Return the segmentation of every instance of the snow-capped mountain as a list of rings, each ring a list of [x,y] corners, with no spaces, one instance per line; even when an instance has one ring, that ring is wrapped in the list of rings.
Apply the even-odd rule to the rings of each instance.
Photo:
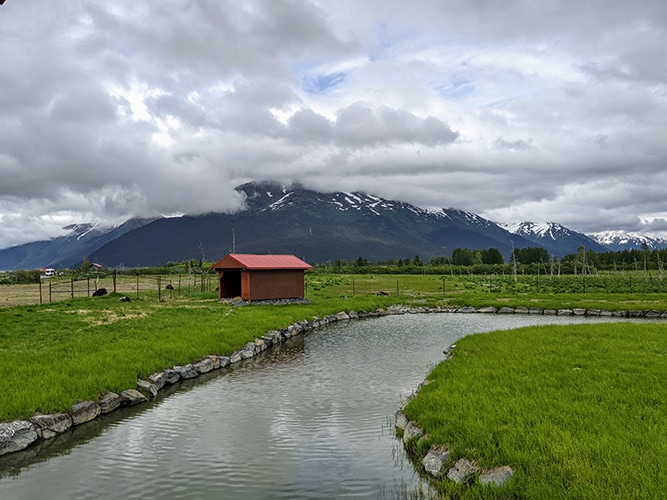
[[[98,224],[87,223],[73,224],[64,227],[68,234],[45,241],[36,241],[0,250],[0,269],[6,270],[19,269],[34,269],[42,267],[51,267],[56,268],[73,267],[80,263],[84,258],[108,242],[124,234],[150,222],[155,219],[140,219],[136,218],[129,220],[118,226],[112,227],[105,227]]]
[[[69,235],[48,241],[34,242],[0,251],[0,269],[32,269],[40,267],[75,267],[85,256],[107,267],[135,267],[163,265],[168,262],[192,259],[215,260],[234,250],[240,253],[290,253],[313,263],[339,259],[352,260],[363,257],[373,261],[419,256],[426,261],[435,256],[448,256],[457,248],[480,249],[497,248],[508,261],[512,248],[541,247],[558,258],[577,251],[581,246],[599,253],[628,247],[640,248],[643,241],[652,248],[659,244],[667,248],[667,241],[606,234],[604,238],[598,233],[595,239],[555,223],[527,222],[499,225],[474,213],[450,208],[427,209],[361,192],[319,192],[296,185],[284,186],[271,182],[252,182],[236,188],[245,198],[245,208],[232,214],[216,213],[151,220],[133,219],[116,228],[104,228],[89,224],[69,226]]]
[[[596,252],[605,252],[610,250],[597,241],[583,233],[571,230],[560,224],[552,222],[531,222],[526,221],[519,223],[499,224],[508,231],[524,238],[530,241],[536,245],[546,249],[552,254],[560,258],[567,254],[576,252],[579,247],[583,246],[588,250],[592,250]]]
[[[667,239],[661,238],[655,238],[635,233],[629,233],[621,231],[607,231],[590,234],[591,238],[612,251],[632,250],[635,249],[640,250],[644,249],[644,244],[650,250],[667,248]]]
[[[307,189],[297,185],[285,186],[269,182],[252,182],[236,188],[246,198],[245,209],[232,214],[211,214],[164,219],[157,221],[108,243],[92,254],[90,258],[107,266],[122,262],[128,266],[154,265],[192,258],[220,258],[234,249],[241,253],[290,253],[313,263],[339,259],[354,260],[361,256],[374,261],[419,256],[425,260],[442,255],[449,255],[457,248],[484,249],[495,247],[508,258],[513,244],[518,247],[530,246],[530,242],[507,232],[496,224],[472,213],[453,209],[427,209],[361,192],[337,192],[325,193]]]

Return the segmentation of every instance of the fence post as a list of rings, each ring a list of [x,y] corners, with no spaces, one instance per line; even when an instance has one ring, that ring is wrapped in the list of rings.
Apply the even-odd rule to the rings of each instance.
[[[88,277],[87,280],[87,292],[89,298],[90,296],[90,277]]]
[[[52,284],[50,280],[49,282],[49,303],[53,302],[52,301]]]
[[[39,287],[40,306],[43,303],[42,298],[42,280],[40,276]]]
[[[161,277],[159,276],[157,276],[158,297],[158,302],[161,302]]]
[[[74,278],[72,278],[71,281],[71,298],[74,298]]]
[[[399,281],[397,278],[396,285],[396,294],[398,298],[400,296],[399,287]]]
[[[139,296],[139,277],[137,274],[136,281],[136,297],[138,300]]]
[[[115,294],[117,290],[116,286],[116,282],[117,272],[118,271],[114,270],[112,275],[113,285],[113,290]]]

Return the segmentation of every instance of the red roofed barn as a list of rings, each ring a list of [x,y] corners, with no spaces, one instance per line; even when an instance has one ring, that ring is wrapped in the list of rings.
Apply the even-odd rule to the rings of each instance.
[[[219,272],[219,299],[239,297],[246,301],[276,299],[303,298],[305,294],[305,288],[304,271],[313,267],[292,255],[229,254],[214,264],[213,268]]]

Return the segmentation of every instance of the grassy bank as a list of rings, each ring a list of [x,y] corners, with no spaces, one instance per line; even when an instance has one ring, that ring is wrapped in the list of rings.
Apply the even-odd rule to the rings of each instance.
[[[664,325],[618,323],[610,324],[535,327],[470,336],[457,342],[452,359],[439,364],[428,377],[430,381],[406,407],[407,416],[421,423],[430,444],[449,445],[454,460],[463,457],[475,460],[482,468],[510,464],[516,475],[508,486],[495,490],[483,489],[480,485],[467,489],[442,481],[441,492],[455,497],[476,498],[661,498],[667,490],[667,443],[664,438],[667,425],[667,337]],[[428,444],[422,443],[417,449],[423,453]]]
[[[120,303],[117,296],[74,299],[40,306],[0,308],[0,376],[3,386],[0,396],[0,421],[30,417],[36,412],[47,413],[59,410],[69,410],[74,401],[88,399],[96,399],[101,391],[108,390],[116,392],[135,387],[137,378],[176,365],[189,363],[209,354],[228,354],[270,330],[282,328],[297,321],[350,309],[369,310],[395,303],[396,298],[367,295],[348,299],[320,298],[309,304],[235,307],[218,303],[213,293],[198,299],[177,300],[158,302],[153,298]]]
[[[445,493],[475,498],[657,498],[667,487],[667,450],[664,438],[666,427],[667,322],[658,325],[629,323],[536,328],[473,336],[459,341],[452,360],[438,366],[430,376],[433,380],[407,408],[409,416],[421,422],[433,443],[449,443],[455,455],[476,459],[481,466],[511,465],[517,473],[510,485],[497,492],[442,486]],[[577,308],[667,310],[667,295],[626,290],[548,293],[523,287],[501,290],[474,276],[444,277],[429,275],[308,275],[307,294],[312,303],[275,306],[234,307],[217,302],[215,292],[162,295],[160,301],[155,291],[132,294],[133,302],[118,302],[118,296],[66,298],[52,304],[0,308],[0,376],[4,384],[0,396],[0,421],[69,409],[74,401],[97,398],[103,390],[118,392],[135,386],[137,378],[175,365],[189,363],[209,354],[228,354],[270,330],[282,328],[297,321],[345,310],[369,310],[397,303],[417,305],[527,306],[550,309]]]

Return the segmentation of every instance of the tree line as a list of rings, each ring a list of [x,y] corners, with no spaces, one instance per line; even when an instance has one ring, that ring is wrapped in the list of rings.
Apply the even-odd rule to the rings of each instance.
[[[314,265],[315,271],[357,273],[406,273],[438,273],[443,274],[456,273],[489,274],[494,273],[553,274],[595,274],[599,271],[658,271],[662,277],[663,264],[667,259],[667,249],[657,249],[651,250],[647,248],[599,253],[581,246],[576,253],[568,254],[559,259],[541,247],[514,248],[507,262],[498,248],[479,249],[455,248],[450,256],[436,256],[425,262],[419,255],[409,258],[388,259],[373,261],[360,256],[355,260],[338,259]]]

